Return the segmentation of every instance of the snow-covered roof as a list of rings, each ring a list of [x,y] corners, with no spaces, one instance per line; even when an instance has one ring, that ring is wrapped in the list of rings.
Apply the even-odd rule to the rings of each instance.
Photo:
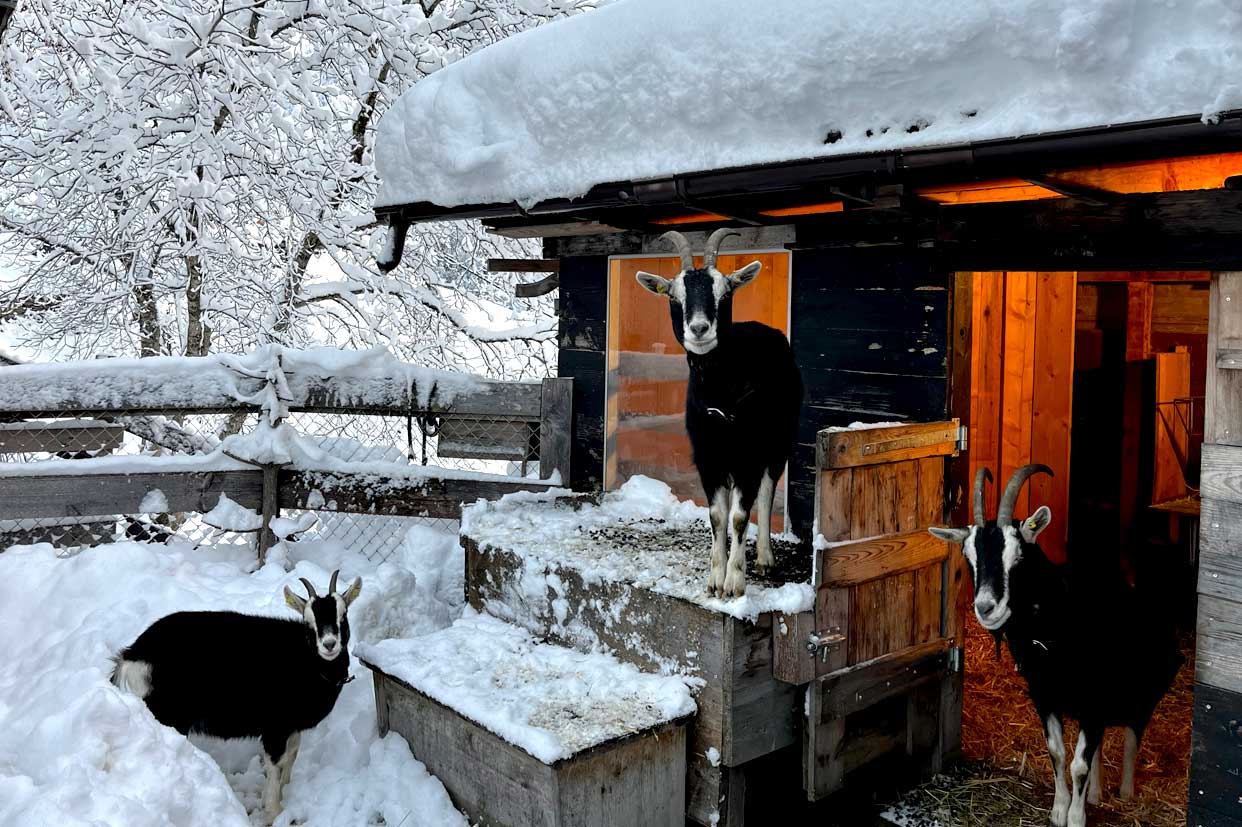
[[[596,184],[827,156],[956,144],[1181,116],[1213,115],[1242,105],[1242,10],[1223,0],[1150,3],[1127,0],[868,0],[620,0],[612,5],[510,37],[427,77],[396,101],[380,124],[375,159],[382,182],[376,207],[425,202],[447,207],[516,201],[526,207],[543,199],[580,196]]]

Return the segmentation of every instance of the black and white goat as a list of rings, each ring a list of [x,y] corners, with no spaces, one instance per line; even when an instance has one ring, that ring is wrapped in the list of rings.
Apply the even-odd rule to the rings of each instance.
[[[689,370],[685,420],[695,462],[708,503],[714,539],[707,593],[726,597],[741,596],[745,591],[745,534],[752,507],[758,502],[757,572],[763,572],[774,563],[770,543],[770,526],[776,486],[793,450],[803,390],[802,380],[789,343],[781,331],[754,321],[732,323],[732,295],[756,277],[762,267],[758,260],[726,276],[716,269],[719,244],[735,230],[719,229],[706,240],[702,267],[695,267],[690,243],[681,233],[669,232],[662,237],[672,242],[681,256],[681,272],[672,280],[641,271],[636,278],[646,290],[669,297],[674,336],[686,351]],[[726,564],[726,542],[731,544]]]
[[[984,467],[977,473],[973,494],[974,525],[969,528],[930,528],[933,535],[962,545],[973,576],[975,614],[982,626],[1007,643],[1044,728],[1055,779],[1055,797],[1049,820],[1056,827],[1085,827],[1087,802],[1098,803],[1100,794],[1100,747],[1106,727],[1125,727],[1125,753],[1120,797],[1132,797],[1134,768],[1140,740],[1155,708],[1171,684],[1182,661],[1173,626],[1122,581],[1119,571],[1112,575],[1087,574],[1087,566],[1054,565],[1035,541],[1053,518],[1049,507],[1041,506],[1024,520],[1013,520],[1014,505],[1025,482],[1036,473],[1053,473],[1046,465],[1028,465],[1016,471],[1001,495],[996,521],[985,520],[984,485],[992,476]],[[1076,719],[1081,726],[1069,770],[1070,790],[1066,789],[1067,756],[1062,727],[1063,715]]]
[[[310,582],[303,578],[309,599],[304,599],[284,587],[285,601],[301,615],[299,620],[253,616],[229,611],[179,612],[158,619],[117,656],[111,682],[143,699],[156,719],[184,734],[193,732],[221,738],[260,738],[266,761],[266,779],[262,802],[269,820],[280,814],[283,788],[289,782],[302,731],[314,727],[329,714],[349,676],[349,625],[346,611],[362,590],[359,577],[341,594],[335,593],[339,571],[332,574],[327,595],[319,597]]]

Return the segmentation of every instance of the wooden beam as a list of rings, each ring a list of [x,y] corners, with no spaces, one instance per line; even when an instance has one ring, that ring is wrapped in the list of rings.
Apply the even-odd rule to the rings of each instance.
[[[924,528],[910,532],[847,543],[820,550],[819,583],[820,588],[840,588],[868,582],[895,574],[920,569],[943,560],[949,555],[947,542],[934,537]]]
[[[1151,284],[1146,282],[1132,282],[1127,285],[1126,361],[1139,361],[1147,359],[1151,354],[1151,328],[1154,292]]]
[[[514,272],[531,273],[560,273],[560,259],[539,259],[489,258],[487,262],[487,271],[494,273]]]
[[[817,464],[820,469],[835,469],[935,456],[948,456],[956,453],[959,433],[959,420],[953,419],[948,421],[847,430],[827,429],[819,432],[817,439]]]
[[[535,282],[516,284],[514,290],[515,296],[521,298],[533,298],[545,295],[560,287],[559,273],[553,273]]]
[[[489,233],[503,237],[517,239],[598,235],[627,232],[625,228],[612,226],[596,221],[569,221],[536,225],[499,227],[485,225]]]
[[[1066,197],[1094,206],[1103,206],[1120,200],[1119,194],[1095,187],[1069,181],[1050,175],[1045,175],[1025,179],[1030,183]]]
[[[72,420],[59,422],[25,422],[0,424],[0,454],[76,452],[109,453],[121,447],[125,431],[120,425],[82,420]]]
[[[558,472],[561,484],[568,484],[570,476],[570,461],[572,453],[572,404],[573,378],[545,378],[542,383],[543,390],[539,438],[540,475],[542,479],[550,479]]]
[[[279,502],[281,508],[307,509],[313,491],[319,494],[313,499],[327,501],[335,512],[378,515],[460,519],[461,505],[481,499],[492,500],[517,491],[545,491],[552,487],[549,483],[531,480],[511,479],[443,478],[432,475],[401,477],[375,474],[305,471],[282,469],[280,473]]]
[[[821,709],[826,716],[839,717],[865,709],[885,699],[909,692],[913,687],[942,674],[946,668],[947,641],[938,640],[930,643],[918,645],[857,664],[822,677],[811,691],[819,692],[823,699]]]
[[[165,513],[206,512],[215,507],[221,494],[225,494],[244,507],[258,509],[261,505],[262,473],[257,469],[252,471],[228,471],[30,476],[0,476],[0,520],[54,518],[141,513],[140,506],[148,493],[157,489],[162,492],[167,503]]]
[[[1077,271],[1077,283],[1118,283],[1141,282],[1157,284],[1164,283],[1209,283],[1211,279],[1211,270],[1169,270],[1165,271]]]

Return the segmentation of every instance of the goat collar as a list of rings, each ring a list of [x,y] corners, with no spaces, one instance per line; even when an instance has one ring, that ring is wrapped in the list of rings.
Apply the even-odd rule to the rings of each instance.
[[[319,677],[327,683],[334,686],[339,689],[346,684],[355,680],[355,676],[349,675],[346,677],[337,679],[326,676],[321,673],[317,673]]]

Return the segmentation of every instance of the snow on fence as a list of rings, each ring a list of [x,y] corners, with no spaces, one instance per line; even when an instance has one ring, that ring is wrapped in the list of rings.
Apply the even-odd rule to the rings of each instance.
[[[462,502],[551,487],[568,470],[571,379],[546,379],[541,382],[500,382],[406,365],[383,352],[292,351],[269,347],[244,357],[117,359],[0,368],[0,550],[19,543],[49,542],[70,552],[124,538],[148,541],[184,540],[194,544],[255,543],[261,555],[285,532],[339,541],[374,559],[386,559],[400,547],[413,524],[457,520]]]

